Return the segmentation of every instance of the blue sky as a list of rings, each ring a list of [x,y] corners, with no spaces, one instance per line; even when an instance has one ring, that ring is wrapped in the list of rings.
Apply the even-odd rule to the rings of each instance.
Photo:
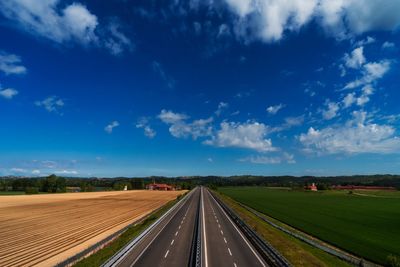
[[[71,176],[224,175],[247,174],[274,175],[339,175],[348,174],[399,173],[400,161],[399,105],[400,93],[399,49],[400,45],[400,1],[353,0],[349,1],[314,0],[304,1],[247,0],[189,1],[115,1],[9,0],[0,2],[0,175],[40,176],[52,173]]]

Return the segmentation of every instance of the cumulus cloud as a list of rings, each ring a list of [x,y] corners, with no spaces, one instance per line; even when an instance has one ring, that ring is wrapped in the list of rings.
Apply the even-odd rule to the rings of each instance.
[[[41,101],[36,101],[35,104],[36,106],[45,108],[48,112],[51,112],[58,113],[60,109],[64,106],[64,101],[60,98],[56,96],[51,96]]]
[[[186,115],[181,113],[176,113],[172,111],[163,109],[159,115],[157,117],[165,123],[172,124],[183,121],[184,120],[190,118]]]
[[[343,153],[348,154],[371,153],[380,153],[384,154],[389,153],[398,153],[400,148],[400,138],[395,135],[395,128],[389,125],[382,125],[370,122],[366,120],[367,114],[366,112],[356,111],[352,113],[354,117],[342,125],[335,125],[320,129],[320,130],[310,127],[307,133],[304,133],[299,136],[299,140],[304,147],[304,151],[320,154],[332,154]]]
[[[25,74],[27,71],[26,67],[24,67],[21,63],[21,58],[18,56],[14,54],[9,54],[3,51],[0,51],[0,71],[4,72],[6,75],[17,74]]]
[[[349,93],[343,98],[342,103],[344,108],[347,108],[353,105],[353,104],[357,104],[358,106],[362,106],[369,102],[370,100],[369,96],[373,94],[374,90],[372,86],[371,85],[367,85],[362,88],[361,93],[357,98],[356,93]]]
[[[350,55],[346,53],[344,57],[345,65],[349,68],[357,69],[361,67],[366,61],[366,60],[363,53],[363,48],[362,46],[353,50]]]
[[[338,103],[333,102],[329,101],[328,101],[325,103],[326,109],[322,110],[322,115],[325,120],[330,120],[334,118],[338,115],[339,107]]]
[[[211,139],[204,141],[204,144],[210,145],[218,147],[233,147],[249,149],[254,150],[260,152],[266,152],[278,150],[272,146],[271,139],[266,139],[266,136],[269,130],[269,127],[262,123],[254,122],[249,122],[244,123],[226,122],[222,122],[220,125],[220,129],[213,135]]]
[[[110,49],[111,53],[120,52],[122,46],[127,45],[128,39],[120,34],[115,27],[99,27],[99,22],[97,16],[90,12],[86,6],[80,3],[76,2],[66,5],[62,5],[59,0],[43,0],[39,1],[13,0],[0,2],[0,13],[11,21],[15,22],[18,27],[24,31],[39,37],[46,38],[59,44],[76,42],[85,45],[93,44],[106,47]]]
[[[390,67],[390,61],[385,59],[378,62],[370,62],[363,65],[362,72],[362,77],[358,79],[352,81],[346,84],[346,86],[342,89],[352,89],[365,85],[372,83],[380,79],[389,71]]]
[[[256,156],[253,155],[245,158],[239,159],[239,161],[244,162],[248,162],[256,164],[276,164],[287,163],[292,164],[296,163],[295,159],[293,154],[290,154],[286,152],[285,152],[280,156],[276,156],[270,157],[258,155]]]
[[[269,106],[266,110],[269,114],[274,115],[278,113],[278,111],[285,107],[285,105],[283,104],[277,104],[279,105]]]
[[[0,90],[0,96],[1,96],[7,99],[11,99],[18,94],[18,91],[12,88],[6,88],[8,89]]]
[[[143,129],[144,133],[145,136],[149,138],[154,138],[156,136],[156,132],[149,124],[149,119],[145,117],[143,117],[139,119],[136,125],[136,128],[139,128]]]
[[[228,108],[229,106],[229,104],[224,102],[220,102],[218,105],[218,107],[216,111],[215,112],[216,115],[219,116],[220,116],[223,111],[224,110]]]
[[[232,26],[235,30],[236,35],[247,40],[256,38],[267,42],[271,42],[279,40],[288,32],[295,32],[312,20],[316,22],[324,28],[326,32],[333,35],[339,39],[347,38],[352,36],[361,34],[365,32],[379,30],[393,31],[399,27],[400,23],[400,14],[396,11],[400,9],[400,2],[396,0],[387,0],[383,6],[380,1],[374,0],[341,0],[337,1],[327,0],[292,0],[288,1],[272,0],[225,0],[226,5],[231,12],[236,16]]]
[[[170,126],[169,131],[171,135],[177,138],[186,138],[191,137],[195,140],[201,137],[210,136],[212,132],[212,124],[213,118],[193,120],[192,122],[188,122],[189,117],[186,114],[176,113],[172,111],[162,110],[158,117],[162,121]]]
[[[120,125],[118,121],[114,121],[112,122],[105,127],[104,130],[109,134],[111,134],[112,133],[114,128],[119,126]]]
[[[386,41],[386,43],[385,41],[382,45],[382,49],[390,49],[395,48],[395,44],[391,42]]]

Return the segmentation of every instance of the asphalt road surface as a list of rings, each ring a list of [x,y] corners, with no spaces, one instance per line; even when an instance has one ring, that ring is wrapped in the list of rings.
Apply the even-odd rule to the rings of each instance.
[[[190,258],[193,253],[192,246],[195,240],[194,235],[196,228],[199,229],[199,236],[201,236],[201,267],[221,267],[228,266],[232,267],[253,266],[268,266],[262,258],[221,207],[210,193],[205,187],[196,187],[179,205],[175,210],[162,219],[158,225],[153,229],[117,264],[112,266],[170,266],[174,267],[189,266]]]
[[[202,187],[202,210],[203,230],[203,262],[205,267],[218,267],[231,266],[235,267],[244,266],[268,266],[266,264],[249,242],[216,201],[206,188]]]
[[[193,238],[193,233],[195,225],[195,219],[198,208],[200,197],[200,189],[196,187],[186,201],[171,214],[164,219],[161,224],[140,242],[117,266],[144,266],[148,267],[157,266],[188,266],[190,255],[190,251]]]

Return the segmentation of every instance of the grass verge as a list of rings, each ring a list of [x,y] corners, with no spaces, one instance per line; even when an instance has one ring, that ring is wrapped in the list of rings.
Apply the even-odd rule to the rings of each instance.
[[[351,266],[351,265],[321,250],[311,246],[291,236],[276,229],[263,221],[242,207],[235,201],[227,196],[220,193],[216,192],[221,199],[227,204],[250,226],[261,236],[271,244],[275,248],[294,266]]]

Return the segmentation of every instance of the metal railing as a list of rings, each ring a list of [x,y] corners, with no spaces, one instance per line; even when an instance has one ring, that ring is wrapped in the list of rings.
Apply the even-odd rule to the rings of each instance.
[[[249,226],[229,207],[218,197],[214,193],[210,192],[212,196],[228,215],[232,220],[239,228],[260,254],[263,258],[270,266],[279,267],[290,267],[291,265],[272,245],[262,238]]]

